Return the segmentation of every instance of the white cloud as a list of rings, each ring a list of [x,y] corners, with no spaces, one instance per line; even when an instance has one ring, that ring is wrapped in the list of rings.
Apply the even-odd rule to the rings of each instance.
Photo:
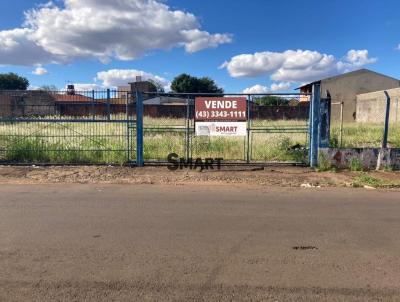
[[[136,76],[141,76],[142,80],[152,80],[157,82],[165,86],[170,84],[169,81],[162,77],[144,71],[132,69],[112,69],[107,71],[101,71],[97,73],[96,80],[102,81],[102,85],[106,87],[114,87],[124,85],[126,85],[131,82],[135,82]]]
[[[291,83],[289,82],[282,82],[278,83],[272,83],[270,87],[260,85],[260,84],[255,85],[251,87],[245,89],[244,88],[243,93],[253,94],[251,93],[269,93],[273,92],[289,90],[291,86]]]
[[[199,29],[193,29],[195,30],[182,31],[183,36],[185,37],[187,42],[183,43],[187,52],[192,53],[207,48],[216,48],[221,44],[232,43],[232,35],[226,34],[216,34],[212,35],[207,32],[198,30]]]
[[[38,67],[32,72],[34,75],[38,75],[39,76],[48,74],[48,72],[45,68],[38,66],[40,67]]]
[[[243,90],[243,93],[247,94],[260,93],[269,93],[270,91],[271,90],[267,87],[258,84],[251,87],[247,88]]]
[[[337,60],[333,55],[323,54],[316,51],[304,50],[287,50],[283,52],[260,52],[252,54],[243,54],[235,56],[221,65],[220,68],[226,68],[232,77],[255,77],[263,75],[270,75],[271,79],[275,81],[288,82],[306,82],[352,70],[368,64],[376,62],[376,58],[369,58],[367,50],[349,50],[344,60]]]
[[[63,63],[82,58],[96,58],[104,62],[108,61],[114,58],[121,60],[130,60],[145,55],[149,50],[160,49],[169,49],[175,47],[184,47],[187,52],[195,52],[205,48],[213,48],[225,43],[230,43],[232,39],[230,34],[213,34],[201,30],[198,20],[193,14],[178,10],[173,10],[165,4],[155,0],[120,0],[116,1],[102,0],[64,0],[63,5],[59,7],[51,3],[32,9],[26,13],[24,28],[19,28],[9,31],[0,31],[0,64],[11,65],[26,65],[43,64],[52,62]]]
[[[346,71],[351,70],[355,68],[361,67],[368,64],[374,63],[378,60],[375,58],[369,58],[368,55],[368,51],[366,50],[349,50],[345,59],[344,62],[340,61],[339,63],[338,61],[338,68],[343,70]]]
[[[119,86],[127,86],[129,82],[134,82],[137,76],[141,76],[142,80],[151,80],[159,83],[163,86],[166,91],[170,90],[170,82],[166,79],[157,75],[143,71],[139,70],[131,69],[110,69],[112,70],[102,71],[98,72],[94,80],[96,82],[101,82],[100,84],[96,83],[75,83],[75,90],[102,90],[108,88],[115,88]]]
[[[63,58],[60,56],[52,54],[47,51],[40,45],[36,44],[32,36],[34,32],[33,30],[26,28],[0,31],[0,65],[35,65],[45,63],[62,62]]]
[[[234,57],[228,62],[223,63],[219,68],[227,68],[231,76],[236,77],[255,77],[266,73],[271,72],[279,68],[283,63],[284,59],[281,53],[266,52],[250,54],[244,54],[238,55]]]
[[[291,83],[289,82],[282,82],[278,83],[275,83],[271,84],[271,86],[270,90],[273,92],[278,91],[282,91],[289,90],[291,86]]]

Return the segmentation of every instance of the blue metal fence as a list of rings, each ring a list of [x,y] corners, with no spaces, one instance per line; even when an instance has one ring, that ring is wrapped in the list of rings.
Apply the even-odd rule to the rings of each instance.
[[[226,164],[277,163],[304,164],[308,162],[309,130],[308,118],[309,114],[309,95],[303,94],[229,94],[246,97],[248,118],[246,137],[199,137],[195,135],[194,122],[194,98],[200,94],[175,94],[145,93],[126,91],[105,90],[103,91],[75,91],[71,93],[64,91],[0,91],[0,163],[27,164],[127,164],[141,166],[151,164],[162,164],[166,162],[168,154],[174,152],[186,159],[190,157],[223,157]],[[208,94],[208,96],[221,96],[221,94]]]

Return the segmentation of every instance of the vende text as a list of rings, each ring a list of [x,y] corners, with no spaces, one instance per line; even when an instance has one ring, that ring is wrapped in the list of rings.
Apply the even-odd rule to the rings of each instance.
[[[205,105],[207,109],[236,109],[238,108],[236,100],[232,101],[228,101],[222,100],[224,101],[211,100],[213,101],[205,101]]]

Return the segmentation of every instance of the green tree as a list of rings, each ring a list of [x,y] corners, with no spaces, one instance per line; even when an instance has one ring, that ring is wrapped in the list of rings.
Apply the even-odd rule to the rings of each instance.
[[[214,93],[221,94],[225,91],[223,89],[218,87],[212,78],[206,77],[197,78],[187,74],[182,74],[175,77],[171,84],[171,91],[178,93]]]
[[[211,78],[207,77],[203,77],[198,79],[199,81],[199,91],[197,92],[204,93],[217,93],[221,94],[224,93],[224,90],[216,85],[216,83]]]
[[[7,73],[5,74],[0,74],[0,90],[27,90],[29,83],[28,79],[25,78],[18,75],[14,73]]]
[[[150,79],[148,79],[148,83],[149,82],[152,84],[151,91],[155,91],[160,93],[164,93],[165,91],[164,87],[163,87],[162,83],[161,83],[158,81]]]

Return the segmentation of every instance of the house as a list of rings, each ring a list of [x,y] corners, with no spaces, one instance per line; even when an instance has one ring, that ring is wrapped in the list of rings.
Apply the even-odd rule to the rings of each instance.
[[[343,118],[344,122],[351,122],[355,121],[357,116],[356,99],[358,94],[368,93],[380,90],[390,89],[400,87],[400,81],[392,77],[388,76],[366,69],[358,70],[331,77],[319,80],[302,86],[298,88],[301,93],[311,93],[313,84],[319,83],[321,86],[321,97],[326,98],[329,92],[333,104],[343,102]],[[340,116],[340,106],[332,106],[331,115],[331,120],[339,120]],[[305,99],[301,99],[302,102],[306,101]]]
[[[78,104],[87,103],[91,103],[95,100],[91,97],[88,97],[80,94],[76,94],[72,95],[68,94],[62,94],[58,93],[53,95],[54,98],[56,103],[63,103],[70,104],[74,103]]]
[[[95,92],[88,91],[84,92],[79,92],[75,91],[74,85],[68,85],[67,91],[61,92],[51,93],[54,100],[56,109],[58,114],[62,115],[73,116],[85,116],[102,115],[106,115],[111,113],[110,103],[110,99],[107,98],[105,91]]]
[[[122,85],[117,87],[117,98],[124,99],[126,99],[128,95],[132,92],[138,91],[143,92],[156,92],[156,88],[154,84],[150,81],[142,80],[142,76],[136,76],[135,82],[129,83],[129,85]],[[148,95],[144,95],[144,99],[152,98],[154,96]]]
[[[128,85],[124,85],[122,86],[118,86],[117,89],[117,97],[118,99],[122,99],[126,100],[126,99],[131,92],[131,87]]]

